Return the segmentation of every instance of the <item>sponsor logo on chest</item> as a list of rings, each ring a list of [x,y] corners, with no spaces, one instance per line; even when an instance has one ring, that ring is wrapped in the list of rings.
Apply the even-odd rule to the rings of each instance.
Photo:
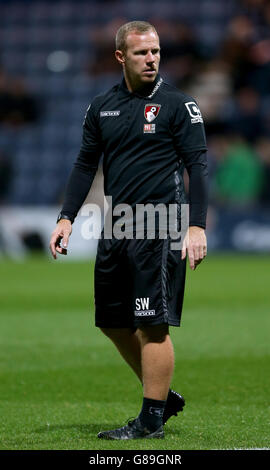
[[[144,124],[144,133],[155,133],[155,124]]]
[[[120,114],[120,110],[114,110],[110,111],[101,111],[100,114],[101,117],[110,117],[119,116]]]

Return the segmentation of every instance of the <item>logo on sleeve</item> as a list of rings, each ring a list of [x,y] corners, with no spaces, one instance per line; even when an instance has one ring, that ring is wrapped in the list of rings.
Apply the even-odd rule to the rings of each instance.
[[[147,104],[146,106],[145,104],[144,113],[145,119],[150,123],[158,116],[161,106],[162,105],[156,104]]]
[[[203,119],[200,110],[195,102],[187,102],[189,103],[185,103],[185,105],[191,117],[191,123],[196,123],[203,122]]]

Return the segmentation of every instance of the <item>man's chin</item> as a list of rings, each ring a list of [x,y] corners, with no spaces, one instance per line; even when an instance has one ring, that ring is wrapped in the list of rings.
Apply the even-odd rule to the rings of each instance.
[[[155,73],[150,75],[144,74],[142,75],[141,79],[143,83],[149,83],[154,82],[157,76],[157,73]]]

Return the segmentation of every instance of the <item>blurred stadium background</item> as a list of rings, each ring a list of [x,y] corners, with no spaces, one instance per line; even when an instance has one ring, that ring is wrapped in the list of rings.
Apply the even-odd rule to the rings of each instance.
[[[194,96],[198,101],[204,116],[209,149],[210,203],[208,222],[208,234],[209,250],[236,250],[248,252],[264,252],[270,249],[270,184],[270,4],[265,0],[176,0],[144,2],[139,0],[119,1],[43,1],[8,1],[0,0],[0,253],[20,258],[34,249],[48,250],[48,242],[63,195],[64,188],[80,145],[83,117],[93,97],[117,83],[121,77],[121,71],[113,56],[115,32],[122,23],[136,19],[144,19],[153,23],[159,32],[162,46],[161,74],[166,80]],[[80,257],[95,251],[95,242],[82,243],[77,222],[71,244],[73,256]],[[103,203],[102,174],[99,170],[90,201]]]

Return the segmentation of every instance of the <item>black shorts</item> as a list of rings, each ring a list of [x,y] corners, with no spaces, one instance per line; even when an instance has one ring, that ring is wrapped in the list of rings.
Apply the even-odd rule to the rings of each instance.
[[[181,250],[171,250],[171,243],[169,239],[138,240],[134,239],[103,239],[99,239],[95,268],[95,304],[96,308],[95,323],[97,327],[134,328],[144,325],[156,325],[164,323],[175,326],[180,326],[182,307],[184,294],[186,267],[186,260],[181,260]]]

